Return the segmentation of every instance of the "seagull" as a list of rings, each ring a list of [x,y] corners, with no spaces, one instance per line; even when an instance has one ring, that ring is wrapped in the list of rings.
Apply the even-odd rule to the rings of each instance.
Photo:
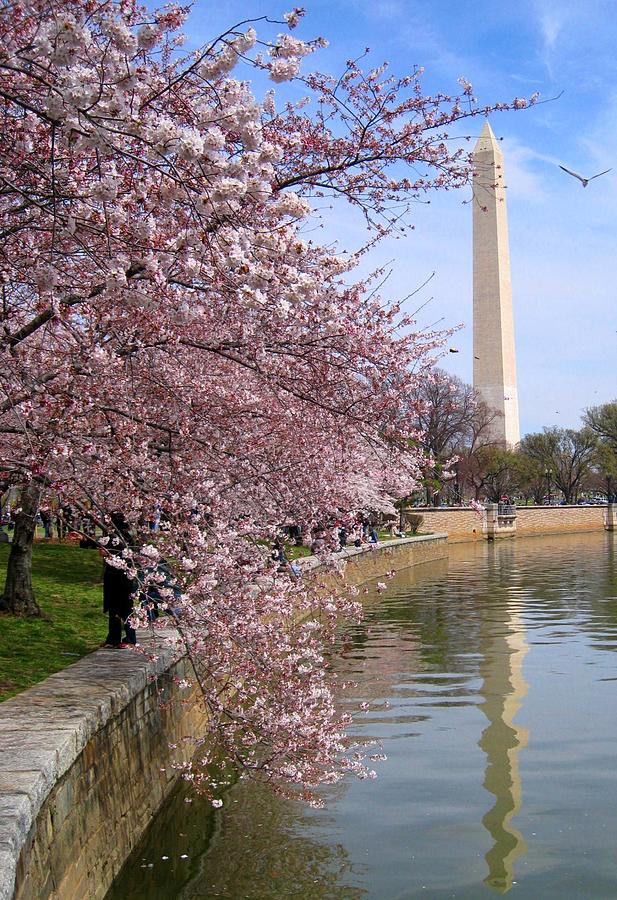
[[[577,179],[581,182],[583,187],[586,187],[589,183],[592,180],[613,170],[609,168],[589,178],[586,178],[567,168],[565,166],[559,165],[559,168]]]

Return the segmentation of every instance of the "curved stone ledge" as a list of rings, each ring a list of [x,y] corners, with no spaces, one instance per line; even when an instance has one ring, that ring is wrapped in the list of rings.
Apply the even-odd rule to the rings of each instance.
[[[99,650],[0,705],[0,900],[97,900],[104,897],[118,871],[177,780],[174,764],[185,760],[194,750],[189,738],[205,731],[206,717],[195,686],[183,691],[177,681],[192,678],[190,664],[179,648],[173,646],[174,631],[160,631],[153,638],[139,634],[142,651]],[[345,561],[345,579],[357,584],[389,571],[447,556],[447,535],[440,534],[388,541],[373,548],[348,548],[337,556]],[[317,562],[309,558],[302,563],[305,571],[313,570]]]
[[[175,781],[176,771],[169,766],[183,758],[183,736],[193,734],[205,719],[192,689],[181,697],[174,679],[189,676],[187,659],[168,640],[174,633],[162,631],[155,641],[146,635],[141,651],[99,650],[0,705],[0,900],[35,900],[103,897],[126,856]],[[179,739],[180,751],[170,751],[169,743]],[[161,704],[161,693],[169,703]]]
[[[445,532],[384,541],[375,545],[364,545],[360,547],[348,546],[334,554],[335,559],[344,565],[344,580],[356,586],[373,578],[383,576],[392,569],[404,568],[446,557],[448,553],[448,536]],[[312,556],[300,561],[304,573],[319,570],[320,561]]]

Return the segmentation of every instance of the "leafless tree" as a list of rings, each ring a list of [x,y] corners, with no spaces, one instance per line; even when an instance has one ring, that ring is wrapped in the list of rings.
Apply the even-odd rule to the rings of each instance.
[[[587,426],[593,430],[595,434],[615,452],[617,452],[617,400],[610,403],[588,408],[585,413],[584,420]]]
[[[463,474],[467,467],[466,462],[480,447],[489,443],[490,426],[499,413],[489,408],[475,389],[457,377],[438,369],[420,386],[417,398],[422,404],[417,423],[423,434],[422,442],[426,451],[434,461],[435,466],[426,472],[427,502],[438,502],[440,494],[445,485],[450,498],[457,502],[461,502],[465,486]],[[449,480],[444,481],[443,475],[448,469],[453,473]]]
[[[572,429],[546,428],[540,433],[530,434],[524,437],[520,444],[520,451],[540,465],[545,471],[548,483],[552,482],[563,493],[566,504],[575,501],[585,478],[590,471],[597,447],[597,438],[591,428],[587,427],[577,431]]]

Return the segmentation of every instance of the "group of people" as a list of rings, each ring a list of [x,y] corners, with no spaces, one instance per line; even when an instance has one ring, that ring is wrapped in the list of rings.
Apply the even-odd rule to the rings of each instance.
[[[358,521],[349,531],[344,524],[338,523],[336,535],[339,545],[339,550],[345,549],[349,543],[358,548],[365,544],[377,544],[379,540],[378,531],[374,524],[364,521]]]
[[[37,523],[42,526],[44,539],[49,540],[54,539],[54,530],[58,540],[63,541],[71,531],[75,530],[82,533],[92,529],[89,520],[76,517],[72,508],[67,505],[55,509],[49,506],[43,506],[38,510]],[[9,533],[15,529],[15,510],[11,509],[0,516],[0,533],[5,535],[4,541],[8,540],[7,532],[1,530],[5,525]]]
[[[357,522],[349,532],[344,524],[337,524],[337,536],[339,544],[339,549],[343,549],[350,543],[357,548],[366,544],[373,545],[379,543],[379,537],[377,526],[373,523],[362,520]],[[400,528],[397,520],[392,520],[386,524],[385,529],[390,532],[392,538],[402,538],[406,536],[405,532]]]
[[[312,531],[311,553],[316,554],[328,548],[341,551],[348,546],[359,548],[365,545],[376,545],[379,541],[379,536],[377,525],[371,521],[360,519],[350,527],[341,521],[335,523],[334,528],[330,531],[320,525],[316,526]],[[396,522],[390,522],[387,527],[393,537],[405,537],[405,532],[401,530]]]
[[[318,523],[312,530],[310,548],[312,554],[316,555],[325,551],[339,552],[350,546],[359,548],[365,545],[374,546],[380,542],[376,523],[361,518],[350,527],[342,521],[337,521],[330,528]],[[299,578],[301,571],[297,562],[289,560],[286,554],[284,537],[275,539],[271,549],[271,558],[279,564],[279,571],[287,571],[295,578]],[[298,546],[303,546],[304,542],[302,528],[296,525],[287,525],[282,530],[287,540]],[[400,529],[397,521],[392,521],[386,526],[393,537],[405,537],[405,532]]]
[[[149,623],[158,617],[160,603],[169,603],[161,594],[162,588],[172,592],[176,600],[182,594],[169,569],[163,561],[157,564],[157,584],[140,591],[141,575],[134,577],[125,568],[114,565],[111,559],[122,557],[125,551],[133,547],[135,542],[125,515],[120,511],[115,511],[110,515],[112,527],[108,536],[97,544],[105,562],[103,581],[103,609],[109,616],[108,634],[102,646],[106,649],[133,649],[137,643],[136,631],[131,623],[131,619],[136,603],[144,609]],[[171,612],[175,615],[179,615],[179,610],[174,608]]]
[[[92,540],[92,546],[98,547],[105,561],[103,581],[103,608],[109,619],[108,632],[103,647],[109,649],[124,649],[136,647],[137,635],[131,621],[139,588],[139,578],[132,576],[126,567],[115,565],[112,560],[123,556],[126,550],[134,547],[134,539],[125,515],[119,510],[110,515],[111,523],[110,533],[100,541]],[[318,524],[312,531],[311,552],[315,554],[329,548],[343,550],[349,543],[358,548],[365,544],[377,544],[379,540],[376,524],[359,519],[349,530],[344,523],[338,521],[330,531]],[[60,541],[75,527],[73,510],[67,505],[54,512],[48,507],[42,507],[39,512],[46,538],[51,538],[52,523],[56,526]],[[276,538],[271,549],[271,559],[278,564],[278,572],[286,572],[297,581],[301,576],[301,570],[297,561],[288,558],[283,538]],[[158,615],[158,598],[151,596],[152,590],[141,598],[141,605],[145,606],[150,621]],[[287,538],[298,546],[303,544],[303,536],[301,527],[293,525],[285,529]],[[396,524],[390,524],[393,537],[404,536]],[[173,586],[170,576],[169,583],[176,594],[180,592]]]
[[[44,532],[44,538],[48,540],[53,539],[55,530],[57,539],[61,541],[66,539],[72,531],[83,536],[88,534],[93,540],[94,536],[94,527],[91,520],[86,516],[76,512],[70,505],[64,505],[56,508],[46,505],[40,507],[38,516]]]

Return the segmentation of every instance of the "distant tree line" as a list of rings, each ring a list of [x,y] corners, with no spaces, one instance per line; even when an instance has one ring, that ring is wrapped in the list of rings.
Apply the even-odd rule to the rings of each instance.
[[[490,438],[490,427],[499,413],[490,409],[475,390],[463,380],[436,369],[433,377],[422,384],[417,425],[421,435],[418,439],[431,461],[424,469],[423,491],[408,499],[415,504],[440,505],[458,505],[473,499],[497,502],[504,497],[539,504],[560,501],[575,503],[585,494],[600,494],[611,498],[617,494],[617,400],[585,410],[581,430],[545,426],[541,432],[526,435],[516,449],[508,449]]]

